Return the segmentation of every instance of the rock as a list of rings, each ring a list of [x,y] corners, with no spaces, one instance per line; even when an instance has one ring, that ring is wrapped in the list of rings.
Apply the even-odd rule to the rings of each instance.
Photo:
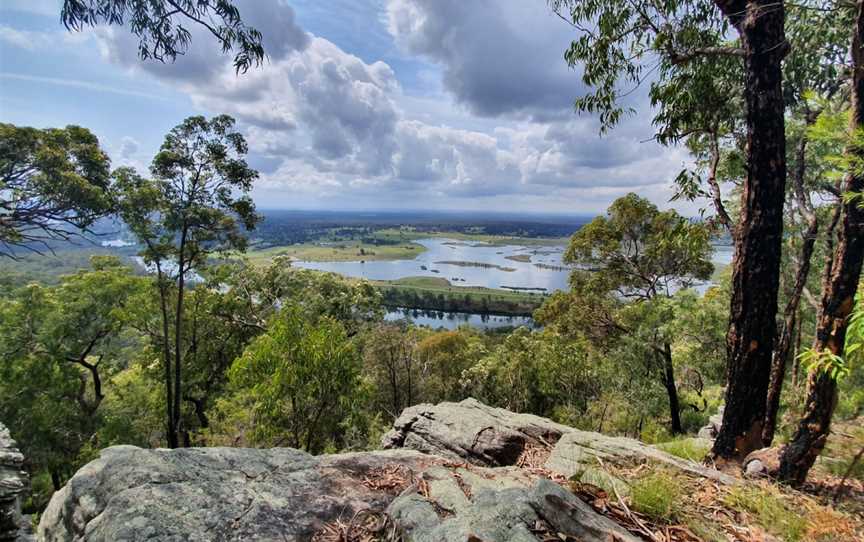
[[[22,541],[30,539],[28,524],[21,514],[21,500],[29,488],[26,474],[22,470],[24,458],[18,449],[8,430],[4,425],[0,424],[0,541]]]
[[[484,542],[534,542],[544,535],[557,538],[558,532],[588,542],[604,542],[610,540],[619,540],[623,542],[637,542],[636,538],[611,520],[598,514],[587,504],[559,485],[545,479],[538,479],[529,486],[497,489],[482,489],[454,511],[442,514],[427,500],[416,494],[398,497],[388,509],[391,516],[402,528],[408,539],[417,542],[442,542],[480,540]],[[434,491],[430,497],[435,502]]]
[[[409,450],[395,450],[314,457],[292,449],[261,450],[220,448],[167,450],[144,450],[126,445],[104,449],[100,458],[84,467],[52,499],[42,518],[38,533],[41,541],[134,541],[309,540],[337,519],[348,525],[360,512],[385,513],[410,540],[425,541],[466,540],[471,533],[485,542],[536,541],[533,531],[540,524],[550,532],[566,532],[585,540],[636,540],[623,529],[555,483],[538,478],[517,467],[481,468]],[[425,494],[418,489],[422,478]]]
[[[716,414],[709,417],[709,422],[699,430],[697,436],[700,438],[708,439],[713,441],[719,433],[722,423],[724,408],[722,405]]]
[[[418,472],[440,460],[410,450],[334,455],[315,457],[301,451],[283,448],[267,449],[203,448],[146,450],[130,446],[117,446],[103,450],[100,458],[83,467],[51,500],[42,517],[38,530],[39,540],[44,542],[83,540],[94,542],[153,540],[176,541],[257,540],[308,540],[328,522],[341,518],[347,521],[359,510],[366,508],[382,511],[395,496],[394,488],[361,483],[368,477],[374,481],[382,479],[385,472]]]
[[[750,477],[758,477],[775,476],[779,470],[780,459],[781,451],[781,447],[769,447],[756,450],[747,455],[742,463],[742,467],[745,474]]]
[[[383,533],[401,532],[407,542],[533,542],[568,537],[590,541],[636,541],[630,533],[575,496],[564,483],[571,476],[626,492],[626,483],[605,472],[604,464],[652,461],[725,482],[729,478],[636,441],[572,429],[540,417],[513,413],[470,401],[418,406],[405,410],[383,442],[390,449],[382,451],[315,456],[293,449],[196,448],[171,450],[118,446],[102,450],[101,457],[82,468],[51,500],[41,519],[38,531],[39,541],[137,542],[147,540],[174,541],[264,541],[337,540],[347,528],[356,539],[378,539]]]
[[[568,477],[597,476],[596,470],[606,461],[614,463],[624,461],[631,462],[654,461],[727,484],[735,483],[734,478],[714,470],[674,456],[634,439],[610,436],[571,428],[534,415],[518,414],[502,409],[487,406],[473,399],[467,399],[458,403],[424,404],[406,409],[394,424],[394,429],[385,435],[382,441],[383,448],[406,448],[466,461],[483,466],[513,465],[527,445],[542,445],[551,450],[545,468]]]
[[[571,428],[534,415],[514,413],[506,410],[487,406],[474,399],[469,398],[458,403],[422,404],[405,409],[394,423],[394,428],[382,438],[383,449],[407,448],[486,466],[513,465],[519,457],[528,442],[539,442],[554,443]]]

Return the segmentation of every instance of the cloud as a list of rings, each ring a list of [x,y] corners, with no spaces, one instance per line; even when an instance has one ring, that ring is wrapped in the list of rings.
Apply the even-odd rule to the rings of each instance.
[[[483,116],[511,115],[541,119],[551,115],[558,116],[571,110],[573,100],[580,91],[579,75],[567,67],[562,55],[574,37],[572,28],[551,13],[543,0],[519,0],[515,1],[481,0],[470,2],[462,0],[389,0],[387,6],[388,28],[399,46],[409,53],[426,57],[443,68],[443,86],[473,113]]]
[[[391,0],[387,5],[388,25],[400,47],[411,54],[424,56],[444,69],[424,71],[441,75],[447,96],[407,96],[391,64],[359,58],[322,37],[305,32],[296,24],[293,10],[282,1],[241,2],[241,15],[263,32],[270,57],[266,64],[238,77],[230,60],[206,34],[194,35],[189,53],[166,65],[138,60],[135,38],[117,27],[97,31],[104,56],[114,63],[156,79],[188,95],[197,108],[214,113],[227,113],[237,118],[249,141],[252,163],[262,171],[259,193],[267,193],[267,202],[292,205],[299,198],[315,198],[320,204],[340,206],[389,205],[414,207],[459,202],[538,202],[582,207],[633,190],[654,194],[668,192],[667,183],[686,156],[642,141],[651,127],[628,121],[606,138],[599,139],[597,120],[573,115],[569,103],[579,92],[578,75],[567,69],[561,56],[572,35],[546,9],[544,3],[439,0]]]
[[[50,49],[57,46],[58,42],[70,45],[81,43],[88,40],[88,37],[83,34],[59,31],[54,31],[50,32],[26,30],[15,28],[4,24],[0,24],[0,42],[17,48],[29,51],[36,51]]]
[[[138,151],[140,147],[139,143],[133,138],[129,136],[126,136],[121,139],[121,143],[119,153],[121,158],[128,159],[134,156]]]

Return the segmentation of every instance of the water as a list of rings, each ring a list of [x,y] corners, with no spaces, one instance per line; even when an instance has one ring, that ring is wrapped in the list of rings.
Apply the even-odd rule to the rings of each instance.
[[[397,308],[386,313],[385,320],[392,321],[407,319],[416,325],[426,326],[436,329],[441,327],[451,330],[463,325],[467,325],[482,329],[489,329],[525,326],[530,328],[534,326],[533,318],[528,317],[487,315],[451,312],[421,310],[417,309]]]
[[[568,288],[568,270],[538,268],[535,263],[553,266],[563,266],[562,259],[564,246],[494,246],[483,243],[436,238],[415,241],[427,248],[425,252],[410,260],[351,262],[293,262],[298,267],[334,272],[347,276],[377,280],[393,280],[414,276],[439,277],[449,280],[454,286],[469,286],[493,288],[513,287],[534,289],[538,291],[551,291]],[[456,261],[475,262],[500,266],[496,268],[469,267],[437,263],[444,261]],[[525,254],[531,256],[531,262],[514,261],[505,257]],[[500,269],[510,267],[513,271]]]
[[[298,267],[334,272],[347,276],[375,280],[393,280],[414,276],[440,277],[448,280],[455,286],[475,286],[493,288],[515,287],[549,292],[568,289],[569,270],[540,268],[536,264],[562,267],[564,246],[493,246],[485,243],[457,241],[450,239],[435,238],[415,241],[427,248],[425,252],[410,260],[351,262],[293,262]],[[728,245],[714,245],[712,263],[727,265],[732,261],[733,247]],[[515,270],[507,271],[498,268],[468,267],[436,263],[442,261],[461,261],[485,263]],[[531,255],[531,262],[514,261],[505,257],[517,255]],[[710,282],[697,286],[697,290],[703,291],[710,287]]]

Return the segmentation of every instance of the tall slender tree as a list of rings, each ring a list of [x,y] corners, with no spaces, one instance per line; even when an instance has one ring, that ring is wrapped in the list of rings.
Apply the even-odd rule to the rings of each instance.
[[[234,130],[234,119],[224,115],[208,120],[203,117],[191,117],[170,131],[151,165],[152,179],[144,179],[128,169],[117,172],[121,216],[144,247],[140,256],[154,269],[160,302],[162,332],[160,340],[165,373],[168,444],[177,447],[182,432],[181,421],[183,362],[185,355],[184,326],[185,296],[189,278],[205,267],[211,254],[245,250],[248,242],[244,232],[254,228],[259,219],[248,193],[258,173],[245,162],[247,146],[243,136]]]

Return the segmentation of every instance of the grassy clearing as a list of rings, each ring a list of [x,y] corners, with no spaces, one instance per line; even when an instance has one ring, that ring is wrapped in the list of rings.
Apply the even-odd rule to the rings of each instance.
[[[426,250],[422,245],[410,242],[397,245],[377,245],[353,241],[329,244],[309,243],[269,248],[249,251],[246,256],[254,265],[264,265],[270,262],[277,256],[288,256],[295,260],[320,262],[395,260],[408,260],[413,259]]]

